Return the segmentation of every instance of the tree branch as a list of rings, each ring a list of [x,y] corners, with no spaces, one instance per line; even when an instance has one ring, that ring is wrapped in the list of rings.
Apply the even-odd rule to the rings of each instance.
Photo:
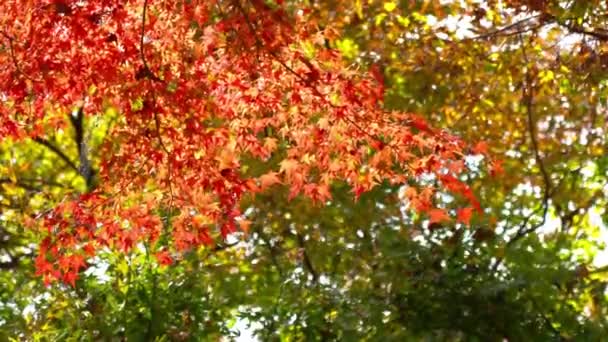
[[[271,261],[274,265],[281,278],[285,277],[284,276],[284,272],[277,258],[277,251],[275,247],[273,247],[271,243],[269,238],[263,233],[262,228],[256,230],[261,239],[267,247],[269,251]]]
[[[38,80],[34,79],[24,72],[21,68],[16,57],[14,50],[14,38],[12,37],[7,33],[3,31],[2,34],[8,41],[9,43],[9,52],[14,65],[17,72],[22,75],[26,78],[33,82],[40,82],[40,80]]]
[[[533,80],[530,71],[530,62],[527,56],[522,36],[520,35],[520,41],[522,45],[522,52],[526,66],[525,82],[522,88],[522,100],[525,104],[527,120],[527,126],[534,155],[535,160],[539,167],[544,183],[544,192],[542,202],[542,218],[540,223],[531,227],[526,229],[527,223],[533,215],[529,216],[520,227],[514,238],[507,243],[507,246],[512,244],[526,235],[542,226],[545,222],[552,190],[552,183],[550,177],[540,153],[539,145],[537,140],[536,123],[533,117],[533,104],[534,100],[533,85]]]
[[[22,258],[26,257],[30,257],[33,255],[30,253],[22,253],[18,255],[13,255],[9,252],[7,250],[7,253],[10,259],[11,260],[7,261],[0,262],[0,270],[10,270],[19,267]]]
[[[59,188],[65,188],[63,189],[69,188],[64,185],[56,182],[39,179],[18,179],[14,180],[7,178],[0,178],[0,184],[13,184],[19,187],[29,191],[42,192],[41,187],[46,186],[54,187]],[[38,182],[40,184],[34,184]]]
[[[145,26],[147,13],[148,1],[150,0],[144,0],[143,8],[142,12],[140,42],[140,57],[143,64],[143,68],[138,71],[136,75],[136,79],[147,78],[152,79],[152,80],[161,82],[162,80],[155,75],[149,67],[145,55],[144,39],[145,35]]]
[[[33,140],[37,143],[45,147],[54,153],[64,161],[68,166],[79,174],[80,174],[80,170],[79,169],[73,161],[62,151],[59,148],[54,145],[49,141],[43,138],[39,137],[34,137]]]
[[[78,151],[79,162],[78,173],[85,179],[86,185],[88,190],[92,190],[93,186],[94,174],[91,164],[88,158],[88,148],[84,136],[84,108],[81,106],[75,115],[70,115],[70,120],[75,132],[74,138]]]
[[[555,16],[545,12],[544,17],[548,22],[554,22],[559,25],[569,30],[570,32],[589,36],[593,37],[601,41],[608,41],[608,31],[601,29],[588,29],[580,25],[573,23],[569,20],[561,20]]]
[[[520,27],[532,20],[541,17],[541,15],[535,15],[516,22],[494,30],[489,32],[477,35],[478,36],[463,39],[463,41],[473,40],[477,40],[491,38],[499,36],[511,36],[523,33],[540,27],[542,25],[538,24],[523,28]],[[512,29],[517,29],[513,32]]]
[[[590,198],[582,205],[570,211],[564,215],[560,217],[562,223],[566,225],[566,229],[570,228],[573,220],[576,215],[580,213],[581,210],[585,211],[589,209],[599,198],[599,197],[603,195],[603,187],[594,192]]]
[[[318,273],[315,269],[307,252],[304,239],[303,236],[296,232],[296,236],[298,244],[302,252],[304,266],[307,270],[313,277],[313,283],[317,283],[319,278],[319,274]]]
[[[530,71],[530,61],[527,55],[522,35],[519,35],[519,38],[526,69],[522,91],[522,101],[525,107],[527,120],[527,128],[530,139],[535,160],[539,167],[544,183],[544,191],[541,206],[535,210],[528,216],[524,220],[517,230],[514,237],[506,243],[505,248],[508,248],[524,237],[528,234],[535,231],[545,224],[549,206],[549,202],[553,189],[550,177],[540,153],[539,146],[536,134],[536,123],[533,116],[534,95],[533,88],[533,77]],[[541,220],[538,224],[528,227],[529,221],[537,214],[539,210],[542,210],[541,216]],[[495,272],[500,264],[504,261],[504,258],[497,258],[491,267],[491,271]]]

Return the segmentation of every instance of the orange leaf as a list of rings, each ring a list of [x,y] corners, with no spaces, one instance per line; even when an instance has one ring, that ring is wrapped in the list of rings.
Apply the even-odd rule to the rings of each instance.
[[[277,140],[276,138],[268,137],[264,139],[264,147],[269,151],[267,152],[271,152],[271,153],[276,150],[277,146]]]
[[[237,166],[238,166],[238,160],[234,153],[231,151],[227,149],[223,149],[220,153],[220,155],[216,157],[216,159],[219,163],[219,168],[220,170],[231,169]]]
[[[487,155],[488,153],[488,144],[485,142],[481,141],[477,143],[472,149],[473,154],[480,154]]]
[[[457,220],[462,223],[466,225],[470,225],[471,216],[472,218],[473,208],[471,207],[465,207],[467,208],[458,209],[457,214]]]
[[[173,263],[173,259],[168,251],[160,251],[155,254],[155,256],[159,264],[165,266],[171,265]]]
[[[268,173],[263,175],[259,177],[260,183],[260,190],[263,191],[267,189],[269,187],[273,186],[273,185],[281,183],[281,181],[278,176],[279,175],[275,172],[270,172]]]
[[[436,209],[431,209],[429,212],[429,224],[438,223],[451,220],[447,213],[445,209],[434,208]]]
[[[245,219],[241,219],[237,221],[242,231],[246,233],[249,232],[250,227],[252,222],[249,220]]]
[[[504,172],[503,165],[502,167],[503,161],[501,160],[495,160],[491,163],[490,170],[490,174],[493,176],[502,175]]]
[[[286,159],[280,162],[280,172],[283,172],[289,175],[293,173],[298,169],[299,163],[299,162],[293,159]]]

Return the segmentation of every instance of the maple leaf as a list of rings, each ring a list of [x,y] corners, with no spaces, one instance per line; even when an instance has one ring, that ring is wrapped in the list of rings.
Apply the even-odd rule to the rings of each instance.
[[[450,218],[446,210],[438,208],[434,208],[434,209],[429,210],[428,214],[429,216],[429,225],[431,225],[435,223],[439,223],[450,220]]]
[[[62,277],[62,281],[67,284],[69,284],[73,287],[77,287],[75,283],[78,278],[78,274],[76,271],[72,270],[71,271],[65,272]]]
[[[470,207],[465,207],[467,208],[461,208],[457,210],[457,220],[462,223],[466,225],[469,225],[471,220],[474,208]]]
[[[280,162],[280,172],[282,172],[288,175],[290,175],[294,173],[298,170],[300,163],[297,161],[293,159],[285,159]]]
[[[478,154],[487,155],[488,153],[488,145],[486,142],[480,141],[482,142],[478,142],[472,149],[472,153],[474,154]]]
[[[276,184],[280,184],[281,182],[280,178],[278,177],[278,173],[274,172],[269,172],[259,177],[260,185],[260,190],[263,191],[272,186]]]
[[[238,219],[237,222],[240,228],[243,232],[248,233],[251,225],[253,223],[249,220],[245,219]]]
[[[269,151],[267,152],[271,152],[271,153],[275,151],[277,147],[277,143],[278,141],[276,138],[268,137],[264,139],[264,147]]]
[[[79,270],[87,266],[86,265],[86,264],[84,256],[80,254],[74,254],[76,255],[72,255],[70,259],[72,269]]]
[[[173,263],[173,259],[168,251],[164,250],[166,251],[160,251],[156,253],[155,252],[155,257],[159,264],[165,266],[171,265]]]
[[[490,173],[493,177],[496,176],[501,175],[504,173],[503,162],[502,160],[493,160],[490,165]]]
[[[222,149],[219,155],[216,159],[219,163],[219,167],[218,165],[219,170],[225,170],[232,169],[238,166],[238,158],[235,154],[235,153],[227,149]]]

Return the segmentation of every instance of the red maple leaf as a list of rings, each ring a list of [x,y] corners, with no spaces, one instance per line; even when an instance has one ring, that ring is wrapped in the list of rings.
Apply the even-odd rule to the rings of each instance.
[[[462,223],[466,225],[469,225],[472,217],[473,211],[474,209],[471,207],[465,207],[467,208],[462,208],[457,210],[457,220]]]
[[[173,259],[168,251],[160,251],[156,253],[155,252],[155,257],[159,264],[165,266],[171,265],[173,263]]]
[[[450,220],[450,217],[445,209],[435,208],[430,210],[429,211],[429,224],[445,222]]]

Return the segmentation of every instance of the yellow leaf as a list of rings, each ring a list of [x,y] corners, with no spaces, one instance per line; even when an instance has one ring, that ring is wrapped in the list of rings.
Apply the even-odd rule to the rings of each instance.
[[[192,222],[197,226],[201,227],[202,226],[208,225],[214,223],[214,220],[207,216],[206,215],[198,214],[199,215],[195,215],[192,219]]]
[[[391,12],[395,10],[397,6],[398,5],[394,2],[387,2],[385,3],[384,4],[384,10],[388,12]]]
[[[363,9],[362,5],[361,0],[356,0],[355,4],[356,12],[358,18],[361,19],[363,18]]]

